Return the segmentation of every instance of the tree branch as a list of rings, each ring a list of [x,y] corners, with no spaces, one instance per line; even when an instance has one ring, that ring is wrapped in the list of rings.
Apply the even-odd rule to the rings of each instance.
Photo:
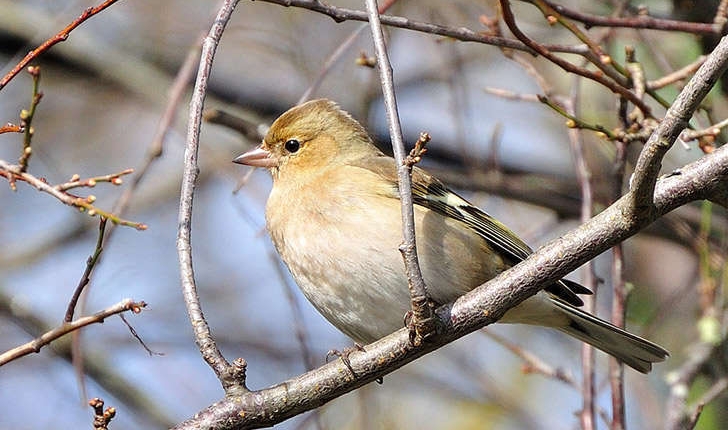
[[[413,342],[417,344],[434,331],[431,309],[424,281],[417,256],[416,245],[411,173],[412,165],[405,162],[406,156],[394,90],[392,67],[387,52],[376,0],[366,0],[366,5],[369,15],[369,19],[377,60],[393,151],[397,167],[399,197],[401,202],[403,241],[399,248],[404,260],[405,271],[407,276],[411,302],[413,330],[412,335]]]
[[[634,211],[647,211],[651,210],[654,186],[662,165],[662,159],[680,134],[687,125],[692,114],[723,72],[728,66],[728,38],[723,37],[718,45],[681,92],[643,148],[637,161],[632,179],[630,183],[631,195]]]
[[[466,42],[475,42],[532,53],[535,53],[524,44],[516,40],[495,36],[461,27],[457,28],[413,20],[399,16],[381,15],[380,20],[383,25],[442,36]],[[317,0],[257,0],[264,2],[276,4],[288,7],[299,7],[320,13],[328,16],[338,23],[349,20],[358,21],[369,21],[367,12],[333,6]],[[572,46],[568,45],[542,45],[552,52],[570,53],[580,55],[586,55],[589,49],[584,45]]]
[[[310,410],[385,375],[414,360],[456,339],[496,321],[509,309],[598,255],[631,236],[664,214],[691,201],[708,198],[721,187],[721,182],[728,182],[728,146],[724,146],[684,167],[680,174],[660,179],[655,189],[655,210],[638,219],[631,219],[624,216],[630,205],[629,197],[625,196],[588,222],[546,245],[523,262],[437,311],[443,322],[444,331],[419,347],[410,344],[408,330],[402,329],[366,347],[366,352],[353,352],[348,359],[358,377],[354,378],[343,363],[335,361],[272,387],[224,399],[199,412],[192,418],[178,425],[175,429],[238,428],[253,428],[270,426],[305,411]]]
[[[205,96],[213,58],[224,29],[233,11],[239,0],[225,0],[220,9],[202,46],[201,59],[190,105],[187,136],[184,157],[184,166],[181,190],[178,223],[177,247],[181,279],[181,287],[189,318],[191,322],[196,343],[204,359],[217,375],[226,391],[240,393],[247,391],[244,384],[244,362],[231,365],[223,356],[217,347],[202,311],[195,283],[192,261],[191,236],[192,212],[193,197],[199,170],[197,159],[198,155],[200,128]]]
[[[0,366],[26,355],[39,352],[41,348],[49,344],[53,341],[65,335],[88,325],[96,323],[103,323],[106,318],[113,315],[128,311],[138,313],[146,306],[146,302],[135,302],[130,299],[126,299],[116,304],[89,316],[79,318],[70,323],[66,323],[43,334],[36,339],[0,354]]]

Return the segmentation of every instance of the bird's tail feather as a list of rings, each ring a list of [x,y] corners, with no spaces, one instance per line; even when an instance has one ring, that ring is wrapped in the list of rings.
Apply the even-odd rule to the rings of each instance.
[[[556,299],[551,299],[569,320],[568,324],[556,328],[615,357],[625,364],[642,373],[648,373],[652,368],[652,363],[664,361],[669,355],[668,351],[658,345],[623,330],[607,322]]]

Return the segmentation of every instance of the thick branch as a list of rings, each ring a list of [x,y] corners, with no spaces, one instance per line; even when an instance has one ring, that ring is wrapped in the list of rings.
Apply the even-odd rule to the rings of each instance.
[[[650,210],[655,183],[661,168],[663,157],[673,144],[679,135],[687,125],[692,114],[715,83],[728,66],[728,38],[723,37],[720,42],[679,95],[643,148],[638,159],[630,186],[633,206],[636,211]]]
[[[350,355],[350,364],[358,377],[354,378],[343,363],[336,361],[272,387],[248,393],[239,397],[225,399],[208,407],[189,420],[178,425],[176,429],[239,428],[253,428],[270,426],[307,410],[312,409],[389,373],[425,354],[486,325],[496,322],[507,310],[539,291],[541,287],[561,278],[584,263],[631,236],[659,217],[677,207],[692,201],[709,197],[723,182],[728,181],[728,147],[724,146],[683,168],[680,175],[669,176],[659,181],[655,191],[655,210],[643,218],[631,221],[623,215],[631,203],[624,197],[585,224],[548,244],[518,265],[460,298],[453,304],[441,307],[438,312],[445,325],[445,331],[420,347],[410,345],[407,329],[403,329],[366,347],[366,352],[355,352]]]

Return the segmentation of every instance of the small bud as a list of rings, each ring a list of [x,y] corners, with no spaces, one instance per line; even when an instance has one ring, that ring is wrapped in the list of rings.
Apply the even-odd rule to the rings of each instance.
[[[114,185],[121,185],[123,182],[124,181],[120,178],[118,177],[111,179],[111,183]]]
[[[569,128],[576,128],[577,126],[576,122],[574,120],[570,119],[566,121],[565,125]]]
[[[96,180],[94,179],[89,179],[87,183],[89,187],[94,187],[96,184]]]
[[[29,146],[24,149],[24,152],[26,155],[30,155],[32,152],[32,148]]]
[[[28,110],[24,109],[22,109],[20,113],[20,119],[23,120],[27,120],[30,114]]]
[[[90,195],[86,197],[86,201],[89,203],[91,203],[95,202],[97,198],[96,197],[95,195]]]
[[[605,54],[600,56],[600,62],[605,65],[608,65],[612,63],[612,61],[611,56]]]
[[[95,209],[91,209],[88,211],[88,215],[93,217],[94,216],[98,213],[97,212]]]
[[[546,18],[547,21],[549,25],[553,25],[557,23],[558,21],[558,20],[555,16],[551,15],[548,15]]]
[[[79,180],[80,179],[80,175],[76,174],[73,174],[71,178],[70,179],[71,182],[75,182]]]

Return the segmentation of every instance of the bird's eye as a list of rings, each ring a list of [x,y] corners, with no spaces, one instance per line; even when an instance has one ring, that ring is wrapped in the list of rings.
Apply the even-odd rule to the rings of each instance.
[[[301,145],[299,141],[295,139],[291,139],[287,141],[286,141],[284,145],[285,149],[290,153],[294,153],[298,151],[299,150]]]

